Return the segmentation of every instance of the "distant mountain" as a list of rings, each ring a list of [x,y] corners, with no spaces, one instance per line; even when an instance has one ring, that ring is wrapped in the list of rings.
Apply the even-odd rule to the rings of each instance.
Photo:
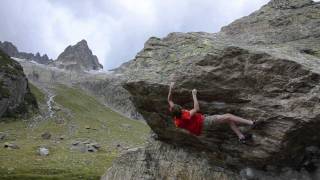
[[[5,41],[3,42],[0,41],[0,49],[10,56],[10,57],[14,57],[23,59],[32,60],[37,62],[41,64],[48,64],[52,62],[54,61],[51,59],[45,54],[41,56],[39,52],[35,54],[32,53],[20,52],[19,51],[15,45],[10,42]]]
[[[87,40],[82,40],[75,45],[71,46],[71,45],[66,48],[58,57],[56,61],[53,63],[59,68],[61,68],[74,71],[80,71],[99,70],[103,68],[103,67],[99,62],[97,56],[93,54],[88,45],[86,41]]]

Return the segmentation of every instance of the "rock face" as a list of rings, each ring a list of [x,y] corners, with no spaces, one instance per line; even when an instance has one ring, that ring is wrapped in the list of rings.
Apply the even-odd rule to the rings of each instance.
[[[31,110],[37,109],[37,103],[35,98],[31,92],[28,86],[28,81],[24,73],[22,68],[19,63],[13,60],[6,54],[0,50],[0,117],[9,116],[17,116],[21,115],[26,114]]]
[[[204,151],[210,164],[216,164],[217,160],[221,161],[224,167],[232,168],[239,170],[245,166],[249,166],[265,170],[268,166],[301,168],[305,160],[305,148],[312,145],[320,146],[320,134],[318,130],[320,126],[320,95],[320,28],[320,4],[309,0],[287,0],[283,1],[273,0],[259,10],[246,17],[240,19],[223,28],[220,32],[215,34],[205,33],[172,33],[163,39],[152,37],[146,42],[143,50],[137,54],[136,58],[114,71],[128,79],[124,86],[131,94],[133,103],[160,140],[187,149],[195,149],[195,151]],[[243,129],[254,134],[254,142],[249,145],[242,145],[237,142],[237,138],[228,127],[217,126],[210,135],[197,137],[175,128],[169,115],[167,102],[168,84],[172,81],[176,81],[176,88],[173,95],[175,103],[179,104],[187,108],[192,108],[192,103],[191,89],[197,88],[201,111],[205,114],[218,114],[231,113],[249,119],[259,119],[264,120],[265,124],[256,130]],[[166,169],[163,174],[172,172]],[[151,179],[157,179],[155,174]],[[163,149],[159,148],[158,153]]]
[[[17,48],[10,42],[4,41],[3,44],[0,40],[0,49],[10,56],[10,57],[14,57],[22,59],[30,60],[30,61],[32,60],[41,64],[48,64],[52,62],[52,59],[49,59],[47,55],[45,54],[41,56],[39,52],[35,55],[31,53],[21,52],[19,52]]]
[[[107,171],[101,178],[101,180],[123,179],[130,180],[136,180],[141,179],[150,180],[159,179],[208,180],[286,180],[291,179],[318,180],[320,177],[320,169],[316,170],[311,173],[305,170],[298,171],[293,169],[287,168],[278,169],[277,173],[270,171],[263,171],[252,168],[244,168],[239,172],[223,167],[223,163],[221,160],[217,159],[213,162],[208,161],[213,154],[209,154],[197,149],[193,149],[175,146],[170,144],[155,140],[152,140],[147,143],[145,147],[134,148],[128,150],[124,153],[118,159],[113,162],[113,166],[107,170]],[[320,162],[318,158],[317,160],[318,164]]]
[[[73,46],[68,46],[64,51],[64,52],[59,55],[57,60],[54,63],[57,67],[69,70],[76,71],[83,71],[98,70],[103,68],[103,67],[99,62],[97,56],[93,55],[91,50],[90,50],[86,41],[82,40],[75,45]]]
[[[18,49],[10,42],[5,41],[3,42],[0,41],[0,49],[5,52],[5,53],[11,57],[16,57],[19,53]]]
[[[130,97],[131,97],[127,90],[123,88],[121,82],[123,81],[116,77],[109,76],[107,77],[106,77],[102,80],[94,79],[81,81],[77,84],[83,89],[95,96],[103,103],[114,110],[126,116],[127,117],[138,120],[142,120],[143,118],[140,113],[138,113],[135,107],[131,101],[130,102]]]
[[[120,157],[101,179],[102,180],[122,179],[131,180],[135,180],[142,179],[146,180],[161,179],[170,179],[199,180],[204,178],[209,180],[222,179],[239,179],[238,175],[217,166],[210,165],[210,162],[204,159],[209,159],[205,153],[198,152],[196,153],[190,153],[188,149],[176,148],[172,145],[155,141],[156,142],[149,142],[145,148],[139,148],[129,149],[125,154]]]
[[[226,35],[223,37],[228,37],[233,36],[231,40],[240,43],[252,45],[280,44],[287,43],[292,46],[297,43],[299,47],[311,48],[316,45],[315,49],[319,48],[319,44],[312,40],[312,38],[318,38],[320,34],[319,19],[319,2],[316,3],[311,0],[273,0],[259,10],[248,16],[235,21],[229,25],[223,28],[221,34]]]

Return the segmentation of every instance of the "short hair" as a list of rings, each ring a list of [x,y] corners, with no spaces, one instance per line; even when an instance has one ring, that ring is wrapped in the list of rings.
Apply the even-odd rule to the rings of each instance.
[[[175,103],[171,110],[171,113],[172,117],[180,118],[182,113],[181,110],[182,112],[182,107],[180,105],[176,104]]]

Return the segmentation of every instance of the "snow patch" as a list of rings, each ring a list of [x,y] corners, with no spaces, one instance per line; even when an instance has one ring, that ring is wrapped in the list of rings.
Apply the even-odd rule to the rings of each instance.
[[[95,75],[100,74],[110,74],[113,72],[109,71],[105,71],[102,69],[98,69],[100,70],[95,70],[83,71],[86,73]]]

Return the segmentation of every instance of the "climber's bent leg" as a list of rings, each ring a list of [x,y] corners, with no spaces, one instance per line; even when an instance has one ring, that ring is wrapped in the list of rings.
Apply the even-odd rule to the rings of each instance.
[[[229,124],[230,128],[234,131],[232,132],[236,132],[235,133],[238,137],[240,139],[246,138],[245,137],[241,132],[237,126],[236,126],[234,122],[230,122]]]

